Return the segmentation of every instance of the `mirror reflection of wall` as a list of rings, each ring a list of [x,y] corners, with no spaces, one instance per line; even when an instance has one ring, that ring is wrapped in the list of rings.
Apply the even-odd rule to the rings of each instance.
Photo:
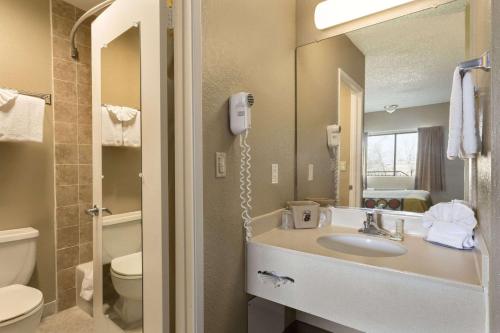
[[[439,7],[419,12],[301,47],[297,51],[297,199],[327,197],[335,199],[338,206],[358,206],[417,212],[424,212],[436,203],[464,198],[464,163],[460,160],[447,160],[446,155],[448,137],[449,107],[452,77],[456,65],[466,57],[466,2],[460,0]],[[326,125],[341,125],[340,153],[333,161],[327,147]],[[362,130],[356,127],[356,98],[350,81],[355,81],[363,91],[364,117]],[[348,79],[344,82],[339,72],[343,72]],[[363,161],[358,165],[356,157],[363,156]],[[362,148],[355,143],[358,139],[363,142]]]

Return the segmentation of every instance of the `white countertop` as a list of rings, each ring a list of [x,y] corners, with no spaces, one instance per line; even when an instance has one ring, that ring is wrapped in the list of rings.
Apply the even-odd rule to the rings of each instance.
[[[332,225],[316,229],[299,229],[285,230],[277,228],[254,237],[250,242],[256,244],[281,248],[342,261],[373,268],[395,271],[402,273],[419,275],[424,277],[438,279],[447,282],[462,284],[475,288],[482,288],[480,272],[480,265],[477,261],[480,253],[478,249],[462,251],[443,247],[426,242],[421,237],[406,235],[404,241],[398,242],[409,250],[406,254],[395,257],[366,257],[347,254],[324,248],[316,242],[318,237],[331,234],[358,234],[356,229]]]

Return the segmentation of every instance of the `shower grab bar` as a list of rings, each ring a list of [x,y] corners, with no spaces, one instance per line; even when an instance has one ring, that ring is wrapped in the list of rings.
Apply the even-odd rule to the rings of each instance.
[[[458,67],[459,67],[460,71],[463,72],[468,71],[474,69],[481,69],[485,71],[489,71],[491,68],[491,62],[490,53],[487,51],[481,55],[481,57],[459,63]]]
[[[79,56],[78,48],[77,48],[75,39],[77,30],[82,23],[87,19],[101,10],[111,5],[115,0],[107,0],[93,7],[86,12],[77,20],[72,29],[70,33],[71,49],[71,57],[76,60],[78,60]]]
[[[52,96],[51,94],[43,93],[38,93],[27,91],[15,89],[10,88],[0,87],[0,89],[4,89],[13,90],[17,91],[19,94],[34,97],[44,99],[46,105],[51,105],[52,103]]]

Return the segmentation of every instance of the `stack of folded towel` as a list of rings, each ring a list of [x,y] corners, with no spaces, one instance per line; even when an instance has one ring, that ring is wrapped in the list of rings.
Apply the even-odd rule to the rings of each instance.
[[[428,229],[428,233],[425,239],[430,242],[439,244],[459,249],[470,249],[474,247],[474,229],[477,225],[477,221],[472,210],[465,204],[457,201],[453,201],[448,203],[440,203],[430,208],[423,216],[423,226]]]

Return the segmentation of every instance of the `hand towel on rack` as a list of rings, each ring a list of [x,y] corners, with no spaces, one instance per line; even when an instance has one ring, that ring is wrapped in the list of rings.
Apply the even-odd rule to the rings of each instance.
[[[102,145],[107,146],[123,146],[123,135],[122,122],[118,120],[115,113],[111,111],[114,108],[111,106],[102,106],[101,111],[102,117],[101,115],[102,131]]]
[[[141,147],[141,112],[136,110],[136,116],[127,121],[123,121],[123,140],[124,146],[129,147]],[[124,107],[124,109],[130,109],[125,107]]]
[[[4,89],[0,88],[0,107],[1,107],[10,102],[16,99],[19,94],[18,93],[16,90],[8,89]]]
[[[43,142],[44,110],[45,112],[45,102],[43,99],[24,95],[18,95],[14,102],[8,103],[0,107],[0,141],[22,141]]]
[[[454,72],[453,77],[452,88],[450,100],[449,121],[449,130],[447,154],[448,159],[452,160],[458,158],[460,153],[462,138],[463,112],[462,78],[460,73],[460,69],[457,67]]]
[[[475,158],[480,150],[480,138],[476,118],[475,97],[474,84],[471,72],[466,72],[462,80],[463,106],[462,144],[462,158],[465,159]]]

